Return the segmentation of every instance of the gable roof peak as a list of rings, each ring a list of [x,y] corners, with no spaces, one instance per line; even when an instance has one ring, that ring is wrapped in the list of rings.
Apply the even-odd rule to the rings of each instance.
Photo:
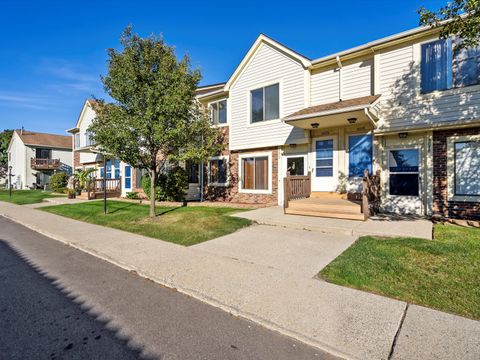
[[[291,49],[281,43],[262,33],[261,32],[250,48],[225,85],[224,91],[229,91],[229,89],[245,68],[256,52],[263,43],[277,50],[295,60],[299,62],[305,69],[309,67],[311,63],[310,59]]]

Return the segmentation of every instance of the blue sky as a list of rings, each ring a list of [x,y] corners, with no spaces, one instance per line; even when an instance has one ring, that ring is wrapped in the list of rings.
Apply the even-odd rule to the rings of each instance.
[[[69,1],[44,1],[0,0],[0,31],[3,35],[0,50],[0,129],[24,127],[29,130],[64,134],[66,129],[74,126],[84,101],[88,96],[105,97],[99,77],[106,72],[106,48],[118,47],[121,31],[130,23],[141,36],[161,33],[168,44],[176,46],[179,57],[186,52],[190,55],[193,65],[201,69],[203,76],[202,84],[221,82],[227,80],[260,32],[309,57],[316,58],[418,26],[417,10],[421,5],[435,10],[447,1],[422,0],[384,1],[355,0],[333,1],[237,1],[233,2],[187,1]]]

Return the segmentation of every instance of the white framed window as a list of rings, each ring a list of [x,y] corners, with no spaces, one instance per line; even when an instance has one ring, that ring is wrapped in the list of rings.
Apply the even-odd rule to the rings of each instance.
[[[228,156],[220,156],[216,157],[209,158],[208,165],[208,186],[228,186],[229,171],[229,167],[228,163],[229,159]]]
[[[447,183],[449,200],[464,201],[480,201],[480,135],[471,135],[469,136],[455,136],[447,138],[447,173],[448,179]]]
[[[223,99],[218,101],[210,103],[209,102],[209,107],[211,119],[213,124],[217,126],[222,126],[227,125],[228,120],[227,117],[227,99]]]
[[[421,44],[421,66],[420,70],[421,76],[421,91],[425,93],[463,87],[480,84],[480,47],[460,49],[455,50],[455,48],[461,41],[459,37],[431,41]]]
[[[418,197],[420,192],[420,178],[419,174],[420,168],[420,150],[417,148],[400,148],[396,149],[391,149],[388,151],[389,187],[389,195],[400,196],[413,196]]]
[[[243,154],[239,156],[239,173],[240,177],[239,186],[239,192],[244,193],[251,193],[272,194],[272,152],[264,152],[260,153]]]
[[[78,132],[74,134],[74,148],[76,149],[80,147],[80,132],[79,134]]]
[[[307,154],[294,154],[290,155],[285,155],[285,174],[288,174],[292,176],[303,176],[307,175]]]
[[[280,86],[278,82],[274,84],[258,88],[250,91],[250,122],[253,124],[265,121],[280,119]]]
[[[85,142],[86,146],[91,146],[95,145],[93,139],[93,134],[89,131],[87,130],[85,133]]]

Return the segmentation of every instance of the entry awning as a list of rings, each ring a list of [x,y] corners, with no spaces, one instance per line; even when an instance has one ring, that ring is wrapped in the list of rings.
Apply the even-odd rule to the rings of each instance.
[[[376,108],[380,95],[373,95],[324,104],[305,108],[283,118],[284,122],[290,125],[301,128],[306,129],[327,128],[345,126],[351,124],[372,124],[375,128],[378,117]]]

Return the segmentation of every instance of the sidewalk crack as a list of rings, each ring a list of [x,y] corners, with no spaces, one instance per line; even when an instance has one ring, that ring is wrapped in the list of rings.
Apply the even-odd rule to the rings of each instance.
[[[406,317],[406,316],[409,306],[408,302],[405,307],[400,321],[399,326],[397,330],[393,339],[392,345],[390,351],[388,358],[388,360],[391,360],[393,356],[398,338],[400,334],[401,330],[403,326],[404,321]]]

